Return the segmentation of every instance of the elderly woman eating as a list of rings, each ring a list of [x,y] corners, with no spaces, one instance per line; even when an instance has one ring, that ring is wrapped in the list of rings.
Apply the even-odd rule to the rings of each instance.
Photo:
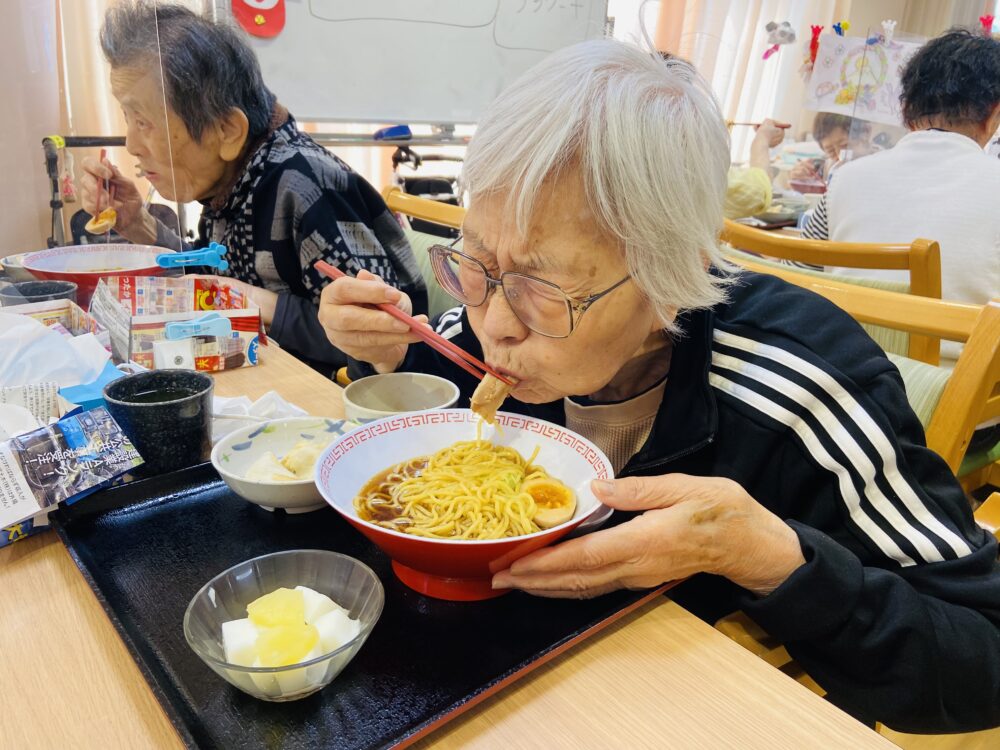
[[[211,23],[181,6],[130,1],[109,9],[99,39],[110,65],[112,92],[121,105],[127,125],[126,148],[137,159],[144,175],[164,198],[181,202],[197,200],[203,204],[198,247],[215,240],[228,248],[227,284],[239,288],[259,305],[270,336],[298,356],[328,372],[346,364],[346,356],[327,342],[317,318],[319,295],[326,280],[312,266],[321,259],[352,273],[364,268],[407,292],[422,313],[427,295],[407,241],[376,190],[341,161],[299,131],[295,121],[264,84],[255,54],[236,30]],[[116,231],[133,242],[181,249],[182,239],[145,209],[138,187],[109,162],[86,161],[82,192],[84,209],[96,214],[99,181],[109,180],[115,193]],[[101,206],[107,205],[107,193],[102,191]]]
[[[463,173],[470,200],[461,243],[431,249],[437,280],[463,304],[434,321],[438,332],[518,381],[507,408],[569,426],[600,445],[616,466],[618,480],[594,483],[595,494],[629,520],[524,557],[494,577],[494,586],[556,597],[587,597],[687,578],[671,595],[708,621],[740,608],[781,641],[838,704],[860,718],[911,731],[960,731],[1000,724],[1000,570],[995,539],[975,525],[967,500],[943,461],[928,450],[896,369],[847,314],[819,297],[769,276],[734,273],[720,260],[718,246],[729,161],[727,131],[712,96],[693,69],[612,41],[588,41],[555,53],[505,91],[484,114],[468,152]],[[386,301],[408,310],[412,301],[371,274],[334,282],[323,291],[320,318],[332,343],[353,357],[353,375],[400,370],[435,372],[454,380],[468,399],[477,382],[407,332],[393,317],[369,305]]]

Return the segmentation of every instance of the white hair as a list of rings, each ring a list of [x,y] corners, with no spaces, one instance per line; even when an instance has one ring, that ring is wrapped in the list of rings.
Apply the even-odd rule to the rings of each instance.
[[[589,203],[601,227],[622,242],[630,277],[649,300],[668,331],[680,333],[673,319],[675,311],[709,307],[723,301],[730,278],[720,254],[718,236],[721,229],[729,163],[729,137],[724,121],[708,86],[687,62],[675,59],[665,60],[632,46],[612,40],[592,40],[559,50],[528,71],[496,98],[483,115],[466,154],[462,180],[473,204],[478,196],[504,195],[518,231],[525,235],[542,184],[568,166],[579,166]],[[711,274],[708,264],[725,270]]]

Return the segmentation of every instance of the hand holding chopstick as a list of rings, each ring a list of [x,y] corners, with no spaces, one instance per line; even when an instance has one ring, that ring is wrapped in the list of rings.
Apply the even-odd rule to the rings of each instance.
[[[487,372],[502,381],[509,384],[509,379],[501,375],[486,364],[434,332],[421,321],[412,317],[389,301],[353,305],[360,307],[375,307],[387,313],[404,325],[416,336],[477,378],[482,379]],[[347,277],[342,271],[323,261],[317,261],[313,266],[329,278],[336,279]],[[348,306],[329,299],[330,295],[324,290],[320,318],[329,332],[331,327],[325,319],[324,307],[332,303],[341,308]],[[330,340],[341,348],[345,348],[332,336]],[[356,339],[344,336],[345,340],[352,344]],[[393,329],[401,332],[400,328]]]

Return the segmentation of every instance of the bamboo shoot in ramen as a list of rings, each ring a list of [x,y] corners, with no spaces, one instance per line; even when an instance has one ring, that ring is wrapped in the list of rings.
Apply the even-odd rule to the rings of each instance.
[[[418,457],[396,464],[373,477],[354,500],[355,509],[361,519],[380,526],[412,535],[443,539],[486,540],[525,535],[558,525],[572,518],[577,505],[574,491],[534,463],[538,449],[526,461],[515,449],[496,445],[484,440],[458,442],[429,456]]]

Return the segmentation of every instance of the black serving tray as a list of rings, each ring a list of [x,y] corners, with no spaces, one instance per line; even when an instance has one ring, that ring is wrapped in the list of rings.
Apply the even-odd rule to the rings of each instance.
[[[516,592],[485,602],[453,603],[425,597],[405,587],[392,573],[388,558],[330,509],[295,515],[265,511],[233,494],[208,464],[186,470],[113,488],[52,514],[52,522],[186,745],[202,748],[377,748],[407,745],[543,663],[661,592],[618,592],[588,601],[546,600]],[[205,582],[228,567],[258,555],[295,548],[331,549],[362,560],[378,574],[385,588],[385,610],[363,649],[329,687],[297,702],[271,703],[254,699],[219,678],[187,647],[181,623],[189,601]]]

